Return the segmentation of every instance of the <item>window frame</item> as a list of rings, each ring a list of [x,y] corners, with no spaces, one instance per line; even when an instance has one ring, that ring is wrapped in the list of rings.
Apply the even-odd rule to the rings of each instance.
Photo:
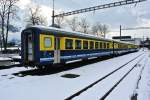
[[[82,40],[78,40],[79,39],[75,40],[75,49],[82,49]],[[80,48],[79,46],[78,44],[77,46],[77,41],[79,42],[80,41]]]
[[[94,41],[89,41],[89,49],[94,49]]]
[[[51,48],[52,46],[52,38],[50,37],[44,37],[43,41],[44,39],[44,48]],[[45,41],[46,39],[50,39],[50,46],[46,46],[46,42]]]
[[[95,43],[95,49],[99,49],[99,42],[97,40]]]
[[[83,49],[87,49],[88,49],[89,45],[88,40],[83,40]],[[86,48],[85,47],[85,41],[87,45]]]
[[[105,50],[106,48],[106,42],[103,42],[103,46]]]
[[[108,50],[110,47],[110,43],[106,43],[107,45],[106,46]]]
[[[102,44],[104,43],[100,42],[99,43],[99,49],[103,49],[103,45]]]
[[[74,40],[69,38],[66,38],[65,41],[65,49],[68,50],[74,49],[74,45],[73,47],[74,43]],[[66,46],[68,46],[67,43],[68,41],[72,41],[72,46],[68,47]]]

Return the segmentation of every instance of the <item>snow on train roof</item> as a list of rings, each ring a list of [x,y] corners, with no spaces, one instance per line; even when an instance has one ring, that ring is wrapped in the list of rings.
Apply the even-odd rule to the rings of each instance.
[[[49,27],[38,25],[32,26],[34,28],[38,28],[42,30],[52,31],[59,32],[59,34],[64,34],[68,35],[79,36],[80,37],[81,36],[82,37],[91,38],[103,40],[108,41],[112,41],[116,42],[129,44],[133,44],[134,43],[132,43],[121,41],[110,39],[106,39],[98,37],[96,35],[81,33],[83,32],[77,32],[64,29],[57,28],[53,27]],[[134,45],[135,45],[136,44],[134,44]]]
[[[37,25],[31,27],[42,29],[40,30],[45,30],[52,31],[59,32],[59,34],[71,35],[75,36],[79,36],[89,38],[99,39],[109,41],[113,41],[110,39],[105,39],[95,36],[97,35],[87,34],[79,32],[72,31],[63,29],[53,27],[49,27]]]

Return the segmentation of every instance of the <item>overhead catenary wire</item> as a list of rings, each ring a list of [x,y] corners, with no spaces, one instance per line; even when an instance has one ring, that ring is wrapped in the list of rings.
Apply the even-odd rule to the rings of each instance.
[[[76,10],[64,13],[63,13],[56,15],[52,16],[55,17],[62,17],[72,15],[83,13],[87,12],[94,11],[98,10],[103,9],[114,7],[125,5],[132,4],[136,4],[147,0],[122,0],[124,1],[120,1],[106,4],[95,6],[87,8]]]

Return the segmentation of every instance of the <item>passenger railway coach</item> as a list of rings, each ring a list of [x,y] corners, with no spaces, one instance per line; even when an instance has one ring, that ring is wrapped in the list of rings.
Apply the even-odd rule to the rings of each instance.
[[[95,36],[87,34],[76,32],[71,32],[60,29],[48,27],[34,26],[33,26],[22,31],[21,38],[22,45],[21,46],[21,51],[22,63],[26,65],[39,66],[37,67],[45,66],[51,64],[65,63],[65,62],[78,59],[87,59],[91,57],[98,57],[121,54],[129,52],[132,52],[137,51],[139,46],[129,43],[122,42],[111,40],[99,38]]]

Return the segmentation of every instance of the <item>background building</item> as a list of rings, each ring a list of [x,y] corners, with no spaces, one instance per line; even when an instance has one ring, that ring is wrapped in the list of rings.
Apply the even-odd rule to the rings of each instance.
[[[142,40],[141,38],[133,38],[130,36],[120,36],[122,37],[118,36],[114,36],[113,38],[112,36],[112,39],[122,41],[128,42],[140,45]]]

